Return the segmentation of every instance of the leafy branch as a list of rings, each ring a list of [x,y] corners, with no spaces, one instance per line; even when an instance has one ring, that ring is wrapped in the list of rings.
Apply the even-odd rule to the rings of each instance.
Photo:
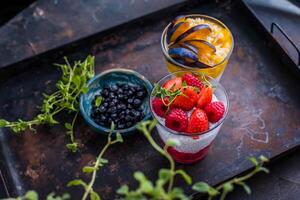
[[[110,132],[108,136],[107,142],[106,144],[100,152],[92,166],[86,166],[82,168],[83,173],[89,174],[93,174],[89,183],[87,183],[80,179],[76,179],[69,182],[67,186],[81,186],[83,187],[85,191],[81,199],[86,200],[89,195],[91,200],[100,200],[100,198],[99,194],[95,191],[94,192],[93,186],[95,182],[97,173],[103,165],[108,163],[108,160],[107,160],[103,158],[104,154],[110,146],[114,144],[119,142],[123,142],[122,135],[118,132],[116,132],[116,136],[115,139],[111,139],[114,133],[115,127],[114,123],[112,123]]]
[[[130,192],[128,185],[123,185],[117,192],[118,194],[123,195],[125,200],[129,200],[134,199],[139,200],[146,199],[165,200],[169,200],[174,199],[185,200],[189,198],[184,194],[184,192],[181,188],[173,187],[174,181],[174,177],[177,175],[181,175],[187,184],[191,184],[192,180],[190,176],[183,170],[175,170],[175,163],[170,154],[166,150],[169,146],[173,146],[178,145],[178,140],[168,140],[164,148],[161,148],[154,140],[151,134],[152,130],[157,125],[157,120],[148,121],[142,122],[137,125],[137,129],[141,131],[144,135],[153,148],[168,160],[170,165],[170,169],[160,169],[159,174],[157,181],[153,184],[143,173],[138,171],[134,173],[134,177],[139,183],[139,188]]]
[[[28,121],[20,119],[14,122],[11,122],[4,119],[0,119],[0,127],[6,127],[11,129],[15,133],[19,133],[24,131],[28,129],[35,132],[35,126],[45,124],[54,125],[59,123],[54,117],[61,112],[65,111],[68,113],[75,113],[73,118],[72,123],[65,123],[65,127],[70,138],[70,143],[65,146],[73,152],[77,151],[78,144],[75,139],[74,134],[74,125],[78,115],[79,105],[79,98],[80,94],[87,92],[86,82],[94,76],[94,56],[89,56],[83,61],[75,61],[72,67],[65,57],[65,64],[54,64],[62,69],[62,76],[60,80],[56,83],[57,91],[49,95],[45,93],[41,108],[41,112],[35,117],[31,120]]]
[[[211,186],[204,182],[199,182],[194,184],[192,188],[194,190],[198,192],[207,194],[208,196],[208,200],[211,200],[220,195],[220,200],[224,200],[226,198],[227,194],[233,191],[235,185],[243,187],[247,194],[251,194],[251,190],[249,186],[244,182],[249,179],[259,172],[262,172],[269,173],[269,170],[262,166],[269,160],[264,156],[260,156],[258,161],[255,157],[252,157],[248,158],[249,160],[255,167],[251,172],[243,176],[234,178],[223,183],[215,188]]]
[[[164,148],[161,148],[153,139],[151,132],[155,126],[157,122],[156,120],[140,122],[137,127],[144,135],[153,148],[157,151],[169,161],[170,167],[169,169],[160,169],[158,178],[154,183],[149,180],[143,173],[138,171],[134,173],[134,177],[139,183],[139,187],[135,190],[130,190],[128,186],[124,185],[119,188],[117,192],[124,200],[144,200],[148,199],[155,200],[190,200],[191,198],[186,195],[182,189],[177,187],[173,187],[174,179],[175,175],[181,175],[188,184],[192,184],[192,180],[190,176],[183,170],[176,170],[174,161],[168,152],[166,151],[169,146],[175,146],[180,145],[179,141],[175,140],[168,140]],[[260,155],[259,161],[253,157],[248,158],[255,166],[254,170],[247,174],[243,176],[234,178],[220,185],[215,188],[211,186],[204,182],[198,182],[193,185],[192,189],[200,193],[204,193],[208,196],[208,200],[211,200],[220,195],[220,200],[224,200],[226,198],[227,194],[233,191],[235,185],[243,187],[248,194],[250,194],[251,190],[249,186],[244,182],[256,174],[260,172],[269,173],[268,169],[262,166],[269,160],[265,157]]]
[[[8,198],[2,200],[39,200],[39,196],[37,192],[35,191],[30,190],[29,192],[28,190],[24,196],[22,196],[15,198]],[[67,193],[63,194],[62,196],[58,196],[53,192],[49,194],[48,194],[46,198],[46,200],[66,200],[70,199],[70,195]]]

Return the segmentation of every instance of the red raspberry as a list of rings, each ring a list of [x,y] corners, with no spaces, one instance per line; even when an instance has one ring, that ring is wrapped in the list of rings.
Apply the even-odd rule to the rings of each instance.
[[[171,111],[167,114],[165,122],[166,127],[167,127],[173,130],[181,132],[185,131],[187,127],[188,123],[188,118],[187,113],[183,111],[184,110],[177,108],[173,108],[175,109],[169,110]]]
[[[204,110],[206,113],[210,122],[214,123],[219,121],[223,116],[225,111],[225,107],[223,103],[221,102],[212,102],[210,103],[206,106]]]
[[[152,107],[154,111],[158,116],[163,117],[164,117],[167,110],[167,107],[163,102],[161,98],[155,97],[152,101]],[[165,99],[165,103],[168,103],[168,99]]]
[[[182,77],[182,81],[185,81],[187,85],[192,86],[199,87],[197,88],[202,89],[204,86],[204,84],[194,75],[190,73],[187,73]]]

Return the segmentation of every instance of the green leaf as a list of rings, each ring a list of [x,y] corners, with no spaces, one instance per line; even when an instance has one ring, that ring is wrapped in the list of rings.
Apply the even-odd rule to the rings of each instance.
[[[264,172],[268,174],[270,172],[269,169],[268,169],[264,167],[260,167],[259,170]]]
[[[101,105],[102,101],[103,98],[101,96],[97,96],[96,100],[95,101],[95,106],[98,107]]]
[[[123,138],[121,134],[118,132],[116,134],[116,141],[122,143],[123,142]]]
[[[249,157],[248,159],[253,165],[258,166],[259,164],[256,158],[254,157]]]
[[[8,123],[6,120],[0,119],[0,127],[5,127]]]
[[[81,92],[84,94],[88,92],[88,87],[84,86],[81,88]]]
[[[100,200],[101,199],[99,195],[99,194],[94,191],[93,190],[90,194],[90,200]]]
[[[263,162],[269,162],[269,159],[263,155],[262,155],[258,158]]]
[[[111,125],[110,129],[112,133],[115,129],[115,124],[112,120]]]
[[[181,175],[186,182],[186,183],[190,185],[191,183],[192,185],[192,179],[185,171],[180,169],[181,170],[177,170],[176,173]]]
[[[108,160],[103,158],[100,158],[99,161],[101,164],[107,164],[108,162]]]
[[[145,193],[151,193],[152,190],[153,192],[154,187],[153,189],[153,184],[147,179],[143,173],[138,171],[134,173],[134,178],[139,181],[140,185],[139,190]]]
[[[215,189],[206,183],[204,182],[199,182],[195,183],[192,187],[192,189],[198,192],[202,193],[206,193],[210,195],[211,196],[215,196],[219,194],[219,192]]]
[[[223,186],[223,190],[227,193],[233,191],[234,187],[233,184],[232,184],[228,182],[229,183],[225,183]]]
[[[66,145],[67,149],[71,151],[72,152],[76,152],[78,149],[78,144],[74,142],[75,143],[70,143]]]
[[[174,138],[171,138],[167,140],[166,144],[167,146],[176,147],[180,146],[181,144],[179,140]]]
[[[251,189],[246,183],[242,182],[238,182],[237,184],[241,186],[242,186],[246,193],[250,195],[251,193]]]
[[[183,189],[181,188],[176,187],[172,189],[171,194],[170,194],[172,198],[170,199],[175,199],[186,200],[190,200],[184,193]]]
[[[37,192],[31,190],[27,192],[24,196],[26,200],[38,200],[39,198],[38,194],[37,193]]]
[[[87,185],[83,180],[79,179],[74,179],[76,180],[73,180],[69,182],[68,183],[67,185],[68,187],[73,186],[79,186],[80,185],[84,187],[85,189],[87,186]]]
[[[86,166],[82,168],[82,172],[84,173],[88,173],[86,174],[94,172],[96,169],[94,167],[88,166]]]
[[[160,169],[159,172],[159,179],[163,180],[165,182],[169,181],[172,176],[173,176],[171,170],[167,169]]]
[[[69,123],[65,123],[64,125],[67,130],[72,130],[73,128],[71,124]]]
[[[127,185],[123,185],[117,190],[117,194],[124,195],[128,194],[129,190],[129,187]]]
[[[79,88],[81,84],[81,80],[80,76],[76,75],[74,75],[72,81],[76,86],[77,87]]]

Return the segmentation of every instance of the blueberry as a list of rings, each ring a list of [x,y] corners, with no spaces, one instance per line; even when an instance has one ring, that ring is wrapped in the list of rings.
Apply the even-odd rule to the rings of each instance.
[[[118,116],[116,113],[113,113],[111,116],[112,119],[116,120]]]
[[[124,129],[125,128],[125,124],[123,123],[118,123],[117,126],[118,129]]]
[[[123,89],[121,88],[119,88],[117,92],[119,93],[123,93]]]
[[[143,91],[139,91],[139,93],[138,91],[136,95],[138,96],[136,97],[145,97],[146,95],[147,94]]]
[[[117,85],[111,85],[110,90],[114,92],[118,90],[119,89]]]
[[[104,97],[108,97],[109,93],[110,92],[106,89],[103,89],[101,93],[102,96]]]
[[[126,126],[129,127],[130,127],[134,124],[132,122],[128,121],[127,123],[126,121]]]
[[[103,105],[104,107],[108,107],[109,104],[106,102],[104,102]]]
[[[130,98],[126,101],[130,104],[134,103],[133,102],[133,99],[131,98]]]
[[[129,105],[128,103],[127,108],[132,109],[133,107],[130,103]]]
[[[106,120],[106,116],[102,115],[100,117],[100,121],[103,122],[107,121]]]
[[[132,117],[130,115],[126,115],[128,116],[125,116],[125,121],[128,121],[126,122],[131,121],[132,121]]]
[[[117,98],[120,100],[124,99],[124,95],[122,94],[118,94]]]
[[[116,106],[113,106],[109,108],[110,113],[112,113],[112,114],[117,112],[117,110]]]
[[[139,107],[142,103],[143,102],[139,99],[134,99],[133,104],[135,107]]]
[[[123,90],[128,90],[129,89],[129,85],[128,84],[124,84],[122,87]]]
[[[129,96],[133,95],[135,93],[131,90],[129,90],[128,93]]]
[[[117,107],[118,110],[122,110],[126,109],[126,105],[122,103],[120,104],[118,104]]]
[[[111,101],[109,105],[111,107],[115,106],[117,104],[115,102]]]
[[[103,105],[99,107],[100,108],[95,111],[98,111],[100,113],[102,113],[106,112],[106,107],[104,107]]]

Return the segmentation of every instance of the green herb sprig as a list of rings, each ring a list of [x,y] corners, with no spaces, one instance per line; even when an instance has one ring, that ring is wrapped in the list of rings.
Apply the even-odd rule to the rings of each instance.
[[[93,186],[95,182],[97,173],[103,165],[108,163],[108,160],[107,160],[103,158],[104,154],[110,146],[114,144],[119,142],[123,142],[122,135],[118,132],[116,132],[116,136],[115,139],[112,139],[112,135],[114,134],[115,127],[114,123],[112,123],[110,132],[108,136],[107,142],[106,144],[100,152],[92,166],[86,166],[82,168],[83,173],[89,174],[93,174],[89,183],[84,182],[82,179],[77,179],[73,180],[68,183],[68,186],[81,186],[83,187],[85,191],[81,199],[81,200],[85,200],[89,197],[92,200],[100,200],[100,196],[93,188]]]
[[[32,190],[28,190],[24,196],[22,196],[15,198],[8,198],[2,200],[39,200],[39,196],[37,192]],[[46,200],[68,200],[70,199],[70,195],[67,193],[63,194],[62,196],[58,196],[53,192],[49,194],[48,194],[46,198]]]
[[[163,149],[154,141],[151,132],[157,123],[157,120],[153,120],[149,121],[142,122],[138,124],[137,129],[141,131],[144,135],[153,148],[168,160],[170,165],[170,169],[160,169],[158,177],[154,185],[143,173],[139,171],[134,173],[134,177],[139,183],[139,187],[135,190],[130,191],[128,185],[124,185],[116,192],[121,195],[125,197],[121,199],[129,200],[133,199],[140,200],[145,199],[164,200],[168,200],[175,199],[184,200],[188,199],[183,190],[177,187],[173,187],[174,181],[174,177],[180,174],[187,184],[191,184],[192,180],[190,176],[183,170],[175,170],[175,163],[170,154],[165,150],[171,146],[178,145],[178,140],[169,140]]]
[[[167,147],[180,145],[179,141],[173,139],[166,142],[167,143],[163,149],[153,140],[151,133],[157,122],[156,119],[152,121],[147,121],[139,123],[137,127],[144,135],[153,148],[168,160],[170,165],[170,169],[160,169],[158,178],[154,183],[149,180],[143,173],[139,171],[134,173],[134,177],[139,183],[139,187],[134,190],[130,190],[128,186],[126,185],[121,186],[117,191],[118,194],[121,195],[121,199],[128,200],[144,200],[148,199],[157,200],[189,200],[192,198],[185,194],[182,188],[174,187],[174,177],[180,174],[187,184],[192,184],[192,180],[190,176],[183,170],[176,170],[174,161],[170,155],[167,151]],[[247,174],[243,176],[234,178],[216,187],[213,187],[204,182],[198,182],[193,185],[192,189],[200,193],[206,194],[208,200],[212,200],[216,197],[220,196],[220,200],[224,200],[226,198],[227,194],[233,191],[235,185],[243,187],[248,194],[250,194],[251,190],[249,186],[244,182],[256,174],[260,172],[268,173],[269,170],[262,166],[269,160],[265,157],[260,155],[259,160],[253,157],[248,158],[255,166],[254,170]]]
[[[78,116],[79,104],[79,98],[80,94],[87,92],[86,84],[88,80],[94,76],[94,56],[89,56],[83,61],[75,61],[72,67],[68,61],[65,57],[65,64],[54,64],[62,69],[62,76],[60,80],[56,83],[57,91],[49,95],[44,93],[44,98],[43,103],[41,107],[41,113],[39,114],[31,120],[27,121],[20,119],[15,122],[10,122],[1,118],[0,123],[0,127],[6,127],[11,129],[15,133],[19,133],[28,129],[35,132],[35,126],[39,125],[44,124],[54,125],[59,123],[54,117],[61,112],[65,111],[70,114],[75,113],[73,119],[71,123],[65,123],[65,127],[70,138],[70,143],[65,146],[73,152],[77,152],[78,144],[74,137],[74,128],[75,122]]]
[[[251,190],[249,186],[244,182],[249,179],[259,172],[262,172],[269,173],[269,170],[263,166],[268,160],[266,157],[261,155],[258,160],[254,157],[249,157],[248,160],[254,165],[254,169],[249,173],[245,175],[240,177],[236,177],[232,179],[227,181],[220,185],[216,187],[215,188],[211,186],[204,182],[199,182],[194,184],[192,188],[194,190],[198,192],[207,194],[208,196],[208,200],[211,200],[218,196],[220,196],[220,200],[224,200],[226,198],[227,194],[233,191],[235,186],[240,186],[244,189],[247,194],[251,194]]]

